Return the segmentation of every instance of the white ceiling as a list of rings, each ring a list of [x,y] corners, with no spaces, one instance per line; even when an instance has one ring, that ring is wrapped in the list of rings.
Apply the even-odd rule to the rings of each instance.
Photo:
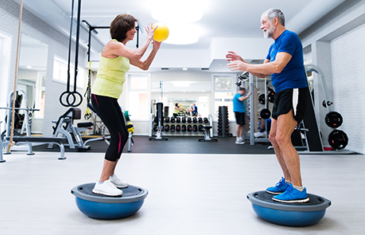
[[[164,43],[161,46],[161,50],[172,52],[163,58],[171,59],[171,57],[181,56],[178,51],[189,51],[188,55],[181,60],[186,61],[191,59],[190,52],[199,50],[198,54],[202,52],[209,54],[212,39],[257,38],[263,39],[263,35],[260,29],[260,19],[262,12],[270,8],[279,8],[285,13],[287,29],[300,33],[325,15],[340,4],[346,0],[254,0],[194,0],[193,3],[200,1],[206,1],[202,19],[192,24],[199,29],[200,40],[196,43],[187,45],[175,45]],[[86,20],[93,26],[109,26],[111,22],[117,14],[127,13],[131,14],[137,18],[143,26],[150,22],[157,23],[151,16],[151,5],[157,0],[131,0],[127,1],[115,0],[82,0],[81,20]],[[43,20],[66,35],[69,36],[69,18],[71,14],[71,0],[29,0],[24,2],[24,7]],[[92,48],[94,53],[98,56],[103,46],[110,38],[108,29],[98,29],[99,34],[93,35]],[[226,67],[226,61],[221,58],[213,58],[209,67],[210,72],[214,67],[219,71],[229,71]],[[194,5],[190,0],[169,0],[177,3],[175,4],[190,4],[193,9]],[[80,43],[83,47],[87,45],[87,37],[83,31],[84,35],[80,39]],[[146,39],[146,33],[140,35],[140,45]],[[127,44],[130,48],[135,48],[136,41]],[[13,0],[19,3],[21,0]],[[79,0],[75,0],[76,6]],[[86,29],[85,25],[81,25]],[[185,66],[181,65],[180,68]]]
[[[278,0],[274,1],[270,0],[207,0],[207,4],[204,10],[203,16],[201,20],[192,24],[199,28],[200,39],[197,43],[189,45],[178,45],[164,44],[162,49],[208,49],[211,39],[215,37],[224,38],[255,38],[262,37],[262,33],[260,29],[260,19],[262,12],[269,8],[275,7],[280,9],[284,12],[287,22],[302,11],[312,1],[306,0]],[[85,0],[81,2],[82,8],[82,19],[87,21],[94,26],[109,26],[116,15],[123,13],[129,13],[139,19],[141,23],[145,25],[150,22],[157,22],[151,16],[151,5],[155,1],[151,0],[131,0],[127,1],[109,0]],[[71,15],[71,0],[53,0],[61,9]],[[99,33],[97,36],[103,43],[107,42],[110,38],[108,30],[102,29],[98,29]],[[184,4],[185,1],[175,0],[170,1],[182,2]],[[141,35],[141,39],[144,39],[144,35]],[[194,0],[198,2],[203,0]]]

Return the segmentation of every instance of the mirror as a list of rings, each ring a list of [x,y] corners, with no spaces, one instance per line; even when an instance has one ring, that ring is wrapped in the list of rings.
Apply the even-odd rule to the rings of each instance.
[[[48,46],[44,43],[25,34],[22,34],[21,38],[18,74],[17,89],[23,90],[26,94],[25,100],[23,96],[20,106],[24,109],[26,107],[40,109],[40,111],[35,111],[32,116],[32,133],[42,133],[44,112],[46,79],[48,52]],[[19,111],[19,114],[22,114],[26,111]]]

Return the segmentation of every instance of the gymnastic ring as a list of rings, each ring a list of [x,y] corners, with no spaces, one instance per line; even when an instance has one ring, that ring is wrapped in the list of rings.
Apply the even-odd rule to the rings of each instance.
[[[73,92],[72,92],[74,99],[73,97],[74,101],[73,99],[74,102],[71,104],[69,105],[72,107],[77,107],[82,103],[83,99],[83,97],[79,92],[75,91]],[[75,104],[74,103],[76,102],[76,98],[74,94],[78,95],[80,98],[79,102]],[[69,104],[69,95],[66,99]]]
[[[60,96],[59,100],[62,106],[63,105],[65,107],[70,107],[70,104],[68,103],[64,103],[62,100],[63,97],[65,97],[63,96],[67,94],[66,100],[67,102],[67,97],[69,96],[70,92],[68,91],[64,91],[66,92],[63,92]]]

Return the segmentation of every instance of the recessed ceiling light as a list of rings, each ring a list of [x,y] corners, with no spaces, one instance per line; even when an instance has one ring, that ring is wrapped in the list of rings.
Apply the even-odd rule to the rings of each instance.
[[[188,68],[184,68],[181,70],[188,70]]]
[[[168,23],[185,23],[183,24],[192,23],[198,21],[202,18],[203,10],[206,5],[206,1],[202,0],[198,1],[194,0],[156,0],[151,2],[151,15],[154,19]]]
[[[165,42],[164,40],[165,43],[172,44],[182,45],[191,44],[195,43],[199,41],[199,32],[197,28],[193,25],[191,24],[166,24],[169,28],[169,36]]]
[[[33,67],[31,66],[26,66],[26,68],[31,69]]]

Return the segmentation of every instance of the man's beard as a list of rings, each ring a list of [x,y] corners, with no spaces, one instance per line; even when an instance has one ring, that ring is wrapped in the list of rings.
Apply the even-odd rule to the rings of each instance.
[[[265,31],[264,32],[264,37],[268,39],[271,38],[272,38],[273,35],[276,28],[275,25],[272,24],[272,22],[270,22],[270,29]]]

